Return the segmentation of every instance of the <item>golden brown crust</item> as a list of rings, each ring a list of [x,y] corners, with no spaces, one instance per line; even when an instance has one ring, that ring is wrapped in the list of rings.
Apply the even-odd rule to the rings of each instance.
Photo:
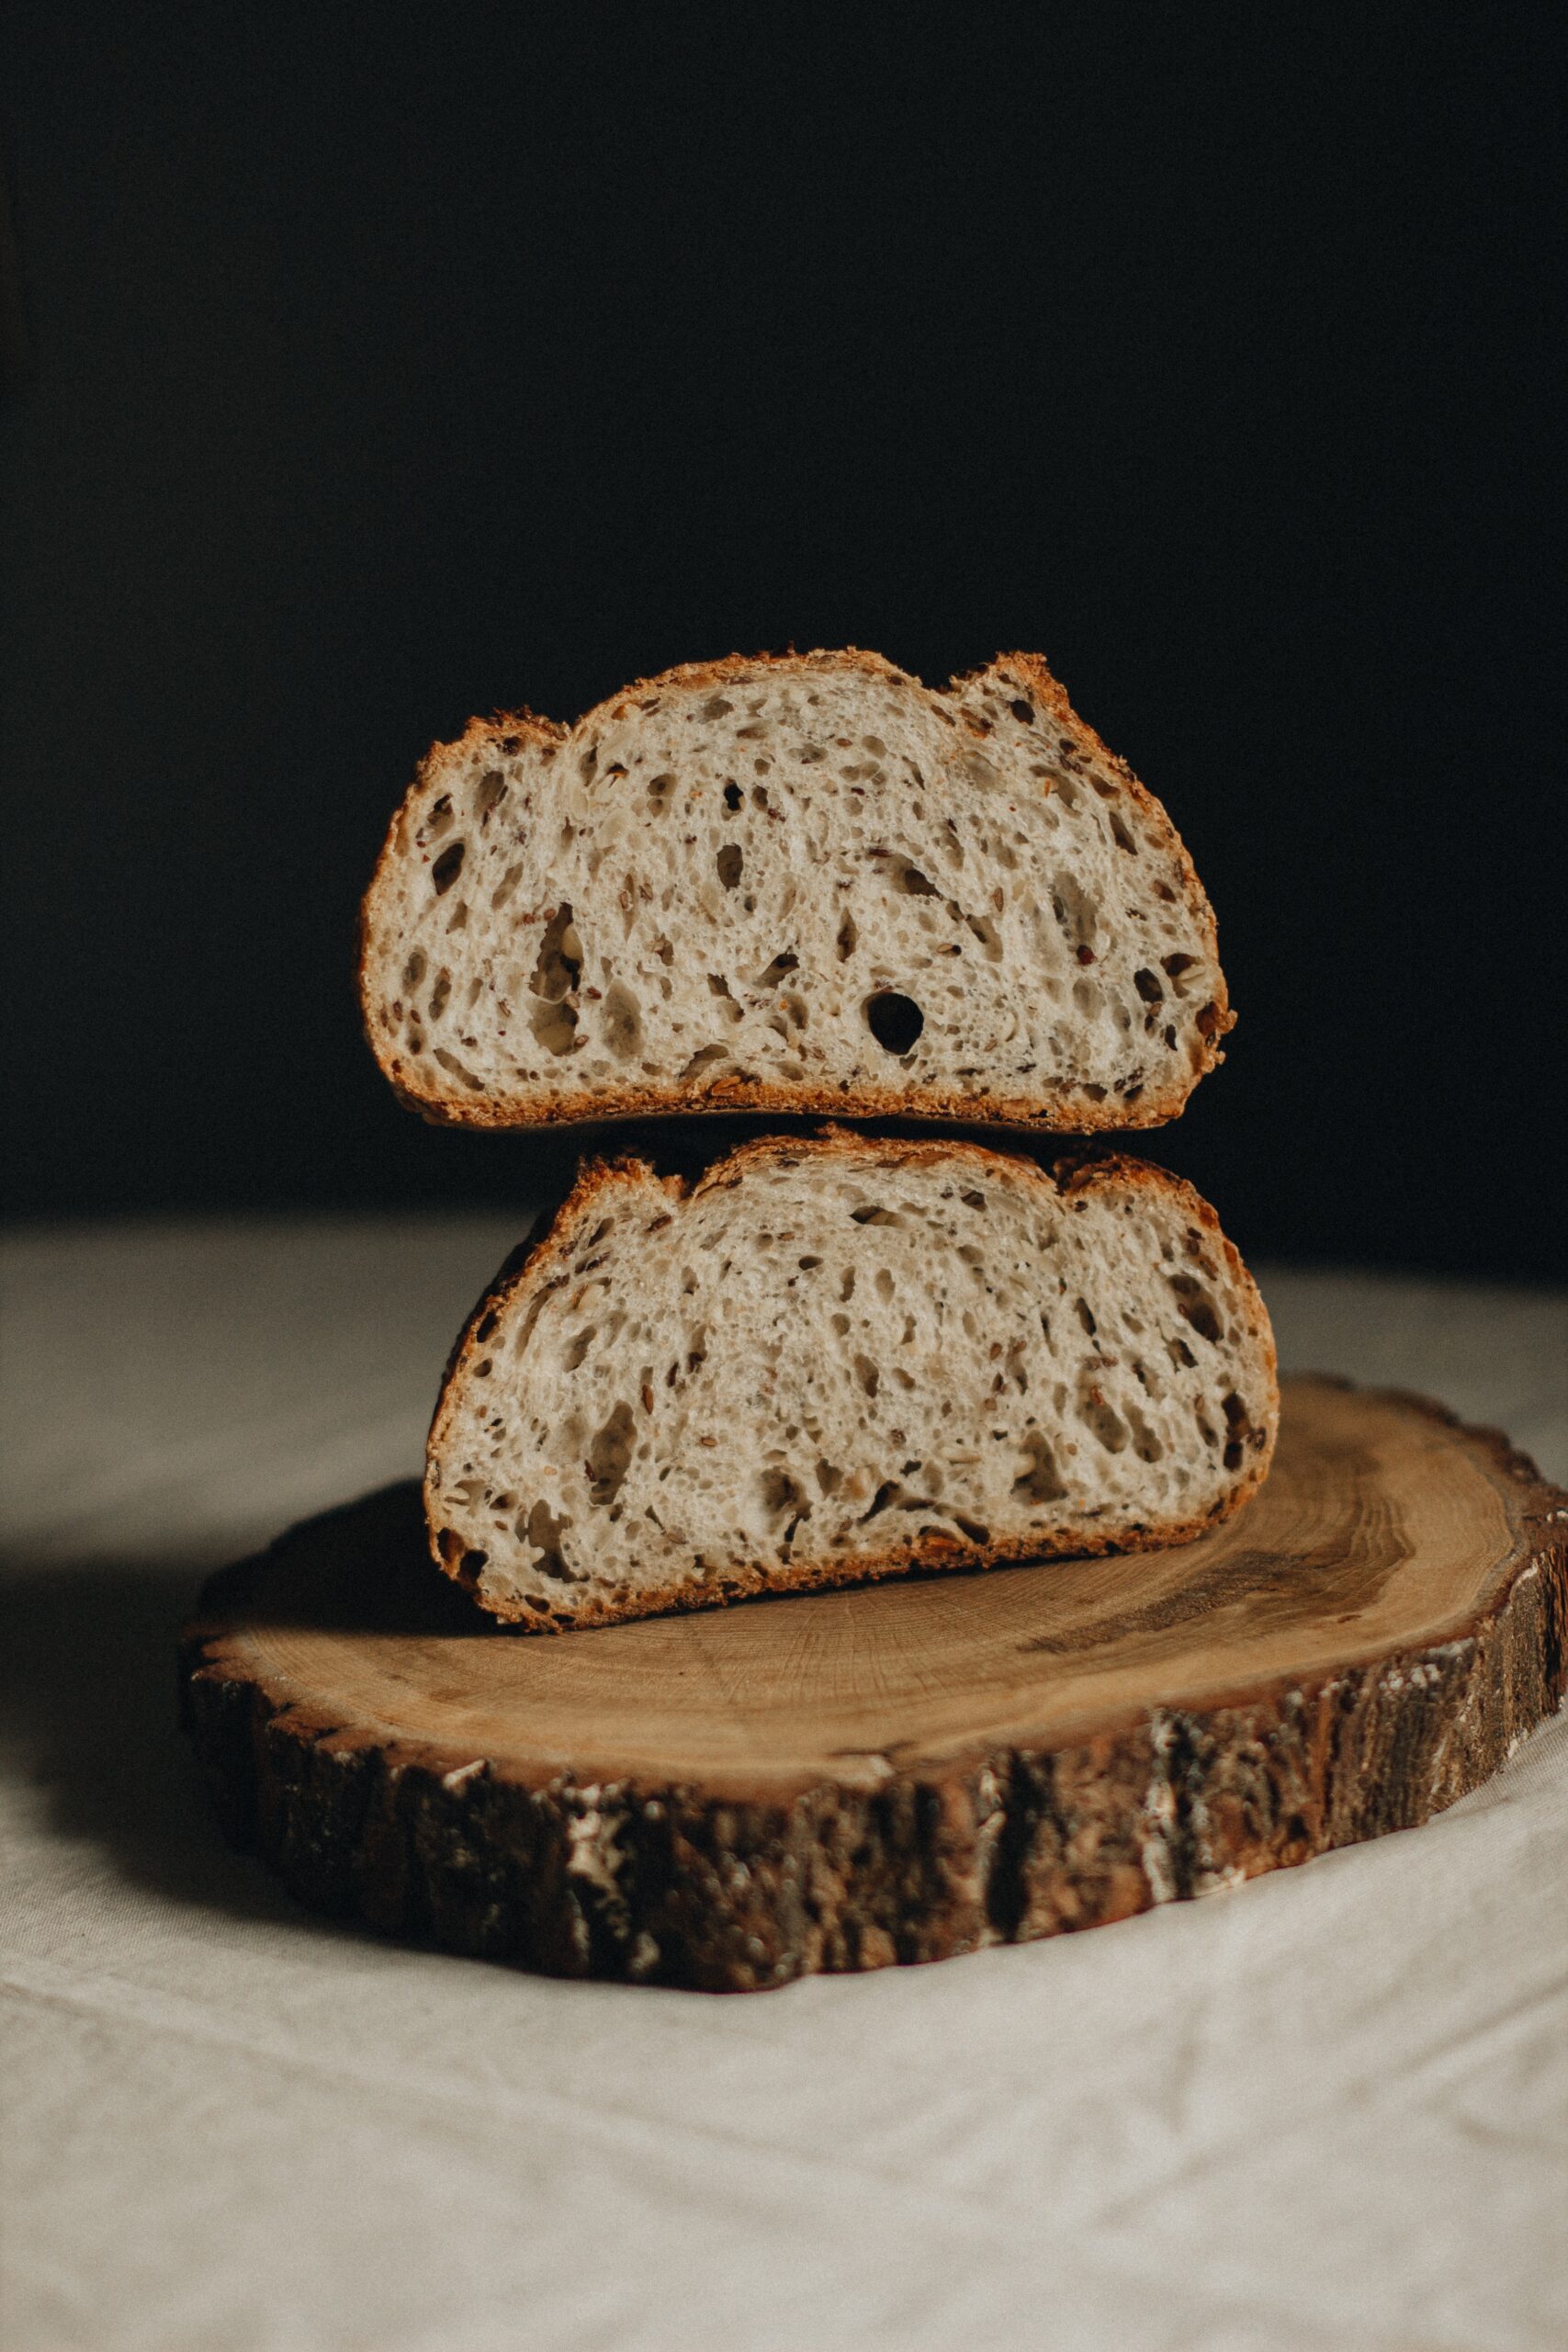
[[[407,820],[422,791],[449,754],[474,741],[489,739],[510,757],[529,739],[542,746],[564,741],[569,730],[563,724],[542,718],[524,707],[513,713],[499,713],[490,719],[471,718],[462,735],[451,742],[434,741],[426,752],[389,827],[359,911],[354,980],[363,1031],[378,1065],[392,1084],[400,1101],[434,1124],[446,1123],[434,1114],[434,1105],[415,1097],[400,1081],[400,1064],[384,1056],[372,1018],[369,977],[370,931],[373,910],[397,861],[405,854]]]
[[[801,654],[791,649],[783,653],[761,652],[749,656],[735,653],[705,662],[677,665],[624,688],[591,708],[575,725],[582,729],[602,718],[614,720],[626,716],[630,707],[671,688],[692,690],[737,683],[760,672],[774,676],[788,673],[836,673],[847,669],[918,688],[922,683],[874,651],[852,647],[835,650],[816,650]]]
[[[1065,690],[1041,655],[1017,652],[999,656],[976,678],[992,674],[1016,678],[1037,704],[1043,704],[1058,722],[1115,771],[1148,825],[1179,868],[1189,906],[1197,912],[1216,966],[1215,1024],[1211,1041],[1213,1051],[1207,1069],[1224,1057],[1217,1049],[1220,1041],[1235,1024],[1223,974],[1218,968],[1216,921],[1188,850],[1162,803],[1144,786],[1124,759],[1111,751],[1093,729],[1075,712]]]
[[[1042,655],[1008,653],[940,688],[930,688],[875,652],[852,648],[729,656],[675,667],[629,685],[592,707],[571,728],[525,710],[471,722],[455,743],[432,745],[389,827],[360,911],[355,984],[364,1035],[400,1102],[431,1125],[481,1130],[511,1130],[746,1111],[781,1117],[897,1117],[919,1122],[998,1125],[1051,1134],[1085,1135],[1147,1130],[1179,1117],[1195,1084],[1224,1059],[1223,1040],[1236,1022],[1218,965],[1216,922],[1190,855],[1162,805],[1076,712]],[[487,738],[510,755],[525,739],[551,747],[600,718],[619,719],[635,705],[667,689],[730,684],[758,673],[840,673],[847,669],[942,696],[961,696],[964,688],[990,676],[1012,682],[1085,747],[1111,764],[1179,869],[1188,909],[1198,922],[1217,967],[1213,1020],[1198,1066],[1149,1085],[1137,1102],[1043,1102],[1033,1096],[978,1094],[934,1086],[900,1090],[874,1085],[787,1084],[736,1075],[558,1092],[543,1102],[504,1102],[442,1088],[432,1071],[409,1067],[385,1042],[373,1017],[369,969],[371,911],[404,850],[406,820],[419,795],[451,752]],[[960,701],[953,715],[978,736],[988,730]]]
[[[773,1117],[897,1119],[934,1124],[996,1125],[1064,1136],[1130,1133],[1164,1125],[1181,1114],[1190,1090],[1183,1084],[1149,1091],[1128,1110],[1112,1103],[1056,1105],[1020,1097],[978,1095],[929,1088],[901,1091],[863,1084],[851,1091],[835,1087],[780,1084],[735,1077],[706,1084],[692,1081],[558,1095],[547,1105],[526,1110],[468,1097],[426,1096],[409,1084],[400,1061],[382,1063],[399,1101],[430,1125],[476,1130],[502,1131],[681,1116],[691,1117],[752,1113]],[[1224,1057],[1214,1054],[1206,1068]]]
[[[987,1145],[942,1137],[870,1137],[837,1125],[811,1136],[759,1136],[739,1147],[692,1182],[678,1174],[660,1178],[648,1161],[630,1157],[585,1160],[570,1193],[537,1235],[513,1253],[469,1316],[448,1361],[427,1440],[426,1520],[433,1557],[454,1580],[473,1590],[460,1562],[443,1552],[430,1468],[446,1433],[469,1360],[479,1359],[499,1317],[518,1292],[548,1276],[576,1246],[579,1229],[617,1187],[659,1190],[674,1205],[739,1182],[750,1167],[771,1160],[828,1156],[874,1170],[959,1160],[981,1175],[1040,1186],[1064,1200],[1129,1182],[1169,1202],[1218,1242],[1248,1306],[1250,1334],[1263,1344],[1270,1385],[1266,1443],[1230,1492],[1209,1513],[1111,1535],[1088,1525],[1048,1536],[973,1545],[947,1536],[931,1537],[854,1561],[766,1570],[742,1564],[727,1571],[728,1590],[676,1586],[578,1605],[570,1628],[538,1619],[500,1596],[483,1598],[490,1612],[529,1631],[558,1631],[727,1604],[728,1600],[876,1581],[894,1576],[1000,1566],[1022,1560],[1167,1548],[1194,1540],[1240,1509],[1268,1477],[1280,1414],[1277,1360],[1271,1328],[1258,1289],[1212,1208],[1187,1181],[1152,1163],[1102,1149],[1063,1157],[1050,1169]]]

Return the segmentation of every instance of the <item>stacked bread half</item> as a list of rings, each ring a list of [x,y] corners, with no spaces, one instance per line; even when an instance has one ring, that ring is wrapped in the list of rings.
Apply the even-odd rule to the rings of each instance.
[[[885,1575],[1179,1544],[1235,1510],[1267,1476],[1278,1416],[1272,1343],[1263,1303],[1211,1209],[1184,1183],[1146,1162],[1080,1146],[1050,1166],[999,1145],[1007,1130],[1091,1137],[1175,1118],[1232,1024],[1211,909],[1166,811],[1077,717],[1039,658],[1015,654],[936,692],[875,656],[852,650],[694,665],[631,687],[569,729],[525,714],[482,724],[430,754],[394,821],[364,907],[360,987],[368,1040],[400,1098],[434,1122],[495,1128],[750,1112],[767,1129],[691,1175],[661,1173],[657,1159],[599,1158],[479,1304],[451,1358],[430,1434],[424,1494],[434,1555],[494,1616],[549,1631]],[[991,1128],[983,1145],[931,1131],[933,1122]]]

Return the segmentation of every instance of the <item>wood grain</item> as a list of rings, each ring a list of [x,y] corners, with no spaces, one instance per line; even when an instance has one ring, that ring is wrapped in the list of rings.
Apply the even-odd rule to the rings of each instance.
[[[1280,1449],[1269,1484],[1244,1514],[1191,1546],[1124,1559],[1060,1562],[760,1603],[533,1641],[488,1622],[430,1566],[412,1481],[310,1522],[210,1582],[182,1652],[183,1714],[229,1835],[260,1850],[305,1902],[424,1942],[556,1972],[734,1990],[773,1985],[807,1972],[919,1961],[1112,1920],[1425,1819],[1483,1779],[1556,1702],[1568,1673],[1568,1500],[1495,1433],[1464,1430],[1423,1399],[1303,1380],[1286,1384]]]

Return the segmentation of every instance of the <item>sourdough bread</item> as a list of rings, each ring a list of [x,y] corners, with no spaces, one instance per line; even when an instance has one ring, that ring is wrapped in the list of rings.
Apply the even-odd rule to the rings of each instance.
[[[363,910],[360,980],[366,1030],[381,1067],[404,1100],[434,1122],[491,1127],[732,1108],[1015,1123],[1075,1133],[1155,1125],[1177,1115],[1232,1023],[1209,903],[1166,811],[1077,717],[1042,660],[1018,653],[936,692],[870,653],[850,650],[690,666],[629,688],[568,729],[525,715],[471,725],[460,741],[433,750],[393,823]]]
[[[888,1140],[837,1131],[748,1143],[690,1185],[636,1159],[591,1164],[545,1234],[505,1268],[455,1349],[429,1438],[424,1502],[434,1556],[495,1615],[542,1631],[713,1604],[741,1595],[1056,1555],[1145,1548],[1187,1541],[1235,1509],[1266,1476],[1278,1420],[1273,1345],[1263,1303],[1212,1211],[1185,1182],[1145,1163],[1111,1157],[1043,1171],[1029,1159],[949,1140]]]

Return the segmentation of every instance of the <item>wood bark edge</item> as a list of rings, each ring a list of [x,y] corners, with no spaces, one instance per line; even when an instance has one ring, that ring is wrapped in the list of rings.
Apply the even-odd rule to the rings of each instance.
[[[1012,1747],[936,1767],[869,1758],[868,1786],[827,1781],[796,1793],[737,1801],[682,1785],[559,1781],[532,1789],[427,1749],[358,1744],[250,1677],[226,1638],[236,1571],[214,1578],[181,1645],[181,1715],[228,1837],[268,1860],[300,1901],[408,1940],[555,1973],[722,1991],[770,1988],[807,1973],[925,1962],[1117,1920],[1426,1820],[1487,1779],[1560,1700],[1568,1679],[1568,1494],[1548,1484],[1499,1431],[1467,1429],[1428,1399],[1399,1400],[1465,1437],[1506,1489],[1518,1532],[1491,1602],[1443,1640],[1231,1695],[1221,1704],[1146,1712],[1075,1743],[1040,1749]]]

